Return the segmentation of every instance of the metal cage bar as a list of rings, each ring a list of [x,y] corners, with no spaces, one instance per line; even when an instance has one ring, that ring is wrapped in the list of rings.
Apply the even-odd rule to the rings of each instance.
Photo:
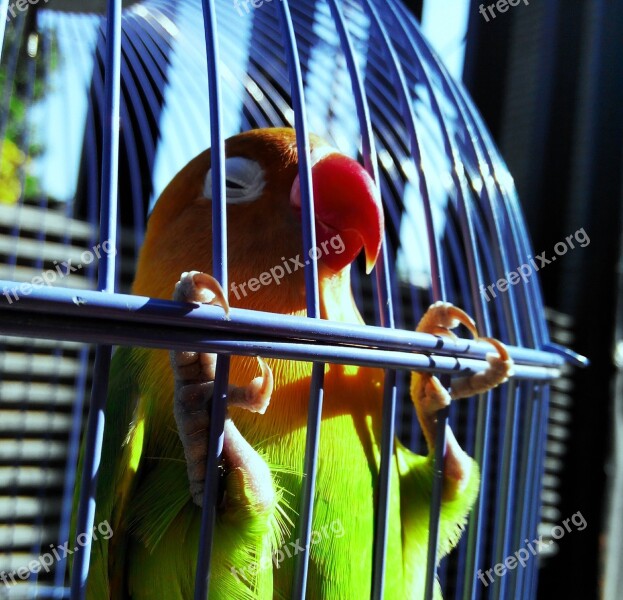
[[[8,18],[8,14],[9,0],[0,0],[0,15],[4,15],[6,18],[0,20],[0,59],[2,58],[3,46],[3,42],[5,38],[5,34],[6,22]]]
[[[389,492],[391,477],[391,460],[394,445],[397,392],[395,371],[385,370],[383,405],[383,426],[381,445],[381,462],[379,470],[377,505],[375,509],[374,566],[372,590],[372,597],[378,599],[383,597],[387,539],[387,519],[389,508]],[[365,168],[378,187],[379,173],[376,150],[369,108],[365,92],[365,86],[356,61],[353,45],[348,32],[342,9],[336,0],[329,0],[329,5],[341,43],[350,76],[362,140],[362,155]],[[377,287],[377,308],[382,326],[394,328],[394,312],[391,294],[390,270],[388,264],[387,238],[382,243],[380,264],[375,267]]]
[[[119,140],[121,39],[121,0],[110,0],[107,4],[106,64],[104,128],[101,199],[100,238],[116,249],[117,239],[117,203]],[[95,516],[95,498],[105,423],[104,411],[108,390],[108,379],[112,354],[112,345],[99,345],[96,350],[93,384],[87,429],[81,489],[76,529],[77,536],[84,532],[92,532]],[[85,597],[90,558],[91,537],[87,536],[82,552],[77,553],[73,567],[71,591],[74,599],[81,600]],[[115,294],[115,253],[108,253],[98,271],[98,288],[106,293]]]
[[[228,290],[227,255],[227,224],[225,190],[225,151],[221,117],[221,101],[217,23],[214,0],[202,0],[207,57],[210,119],[212,187],[213,274],[224,290]],[[211,479],[204,487],[201,527],[195,582],[195,600],[202,600],[208,596],[210,567],[216,516],[216,507],[218,484],[218,461],[223,449],[223,444],[230,361],[228,356],[219,355],[217,359],[209,426],[206,477]]]
[[[283,0],[277,6],[290,80],[290,88],[294,113],[301,196],[301,213],[303,232],[303,251],[307,257],[316,246],[316,236],[314,216],[314,201],[311,170],[311,152],[305,102],[304,89],[296,37],[291,16],[288,0]],[[318,460],[318,453],[324,390],[324,363],[315,363],[312,369],[309,401],[301,503],[299,521],[299,528],[303,549],[298,555],[292,593],[293,597],[303,599],[306,591],[309,561],[309,552],[313,513],[313,506]],[[304,270],[307,312],[307,318],[318,319],[320,314],[318,274],[316,261],[309,261]]]
[[[435,231],[433,218],[425,175],[423,171],[417,124],[413,110],[404,72],[395,50],[375,5],[371,0],[365,0],[364,7],[379,31],[383,47],[391,64],[391,70],[399,96],[400,104],[408,129],[411,150],[416,167],[420,170],[420,187],[423,197],[428,239],[432,277],[432,301],[438,301],[446,298],[444,274],[440,262],[440,251]],[[437,433],[435,442],[434,479],[432,494],[429,527],[427,568],[425,592],[425,600],[432,600],[436,568],[439,516],[441,505],[441,492],[446,429],[450,409],[443,409],[437,418]],[[378,591],[380,598],[383,591]]]

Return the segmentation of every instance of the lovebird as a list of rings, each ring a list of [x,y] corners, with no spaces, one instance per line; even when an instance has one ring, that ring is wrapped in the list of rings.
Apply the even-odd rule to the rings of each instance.
[[[229,138],[225,143],[229,289],[224,291],[212,276],[212,179],[210,150],[198,155],[174,177],[155,205],[149,219],[132,289],[134,295],[221,306],[225,320],[231,307],[305,317],[304,263],[317,260],[322,319],[362,325],[350,288],[350,265],[363,250],[369,274],[374,266],[384,235],[383,207],[377,187],[363,167],[316,136],[310,136],[317,247],[306,257],[303,251],[297,147],[293,128],[254,129]],[[95,521],[109,523],[114,535],[93,542],[87,592],[88,599],[189,600],[193,593],[216,358],[215,354],[120,347],[113,356]],[[301,549],[296,526],[300,504],[312,364],[307,362],[232,356],[210,580],[209,599],[290,599],[297,555]],[[372,583],[375,488],[379,474],[384,370],[328,363],[325,368],[324,396],[306,597],[315,600],[350,600],[370,597]],[[410,392],[429,451],[426,456],[414,454],[396,440],[392,461],[385,588],[385,598],[423,598],[437,412],[455,399],[483,392],[507,380],[514,365],[505,347],[495,339],[488,339],[495,351],[487,355],[488,367],[483,372],[453,379],[449,391],[432,374],[412,372]],[[438,560],[455,547],[479,491],[479,466],[463,451],[448,426],[439,540]],[[427,309],[416,330],[446,337],[461,323],[478,338],[473,320],[450,303],[438,302]]]

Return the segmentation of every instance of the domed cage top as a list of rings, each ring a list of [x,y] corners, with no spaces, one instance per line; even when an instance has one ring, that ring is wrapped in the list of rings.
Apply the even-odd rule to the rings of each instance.
[[[408,391],[408,370],[436,372],[447,385],[453,376],[482,370],[491,345],[466,339],[449,340],[412,331],[428,304],[443,299],[473,314],[479,331],[505,342],[515,363],[513,379],[487,394],[454,404],[439,415],[435,462],[441,474],[446,420],[481,470],[481,489],[465,534],[454,551],[435,568],[442,477],[435,478],[430,509],[426,598],[432,598],[437,578],[446,598],[534,598],[538,562],[530,561],[496,581],[495,592],[481,583],[476,572],[500,562],[538,534],[548,409],[548,382],[557,377],[566,359],[581,365],[584,359],[550,342],[532,251],[513,182],[473,104],[425,41],[411,12],[398,0],[305,0],[253,2],[220,0],[49,2],[18,11],[5,0],[0,5],[8,14],[3,51],[2,161],[9,174],[0,187],[4,253],[0,325],[6,358],[20,337],[37,339],[25,345],[32,364],[43,359],[35,344],[54,339],[70,345],[48,346],[57,366],[68,347],[80,368],[73,397],[66,403],[51,401],[44,416],[64,415],[68,427],[59,439],[48,430],[41,439],[59,444],[62,479],[55,489],[36,486],[25,494],[18,477],[11,476],[3,502],[31,496],[44,511],[31,517],[5,516],[7,566],[44,554],[50,541],[62,546],[69,539],[74,483],[83,478],[77,531],[93,530],[95,489],[104,429],[108,374],[113,344],[219,352],[215,397],[224,398],[231,354],[313,361],[303,493],[298,529],[304,550],[298,553],[293,598],[305,597],[325,364],[372,365],[386,369],[381,457],[376,497],[372,598],[382,598],[386,554],[390,464],[396,436],[415,452],[424,448]],[[228,289],[226,218],[224,187],[224,139],[243,130],[273,126],[295,127],[299,157],[305,256],[316,247],[309,133],[319,134],[342,152],[361,161],[381,190],[387,230],[379,260],[370,278],[361,257],[352,271],[353,291],[366,327],[319,320],[318,280],[314,260],[305,265],[307,319],[233,308],[226,322],[219,307],[195,307],[125,294],[151,205],[173,175],[201,150],[212,147],[214,256],[213,275]],[[66,556],[8,589],[11,596],[84,598],[90,540],[75,557],[70,590]],[[217,485],[206,486],[195,598],[207,597]],[[215,478],[225,411],[224,402],[213,402],[207,472]],[[76,472],[90,357],[88,344],[97,344],[87,424],[83,473]],[[11,381],[5,359],[1,387],[3,411],[25,413],[33,408],[28,399],[6,408]],[[24,523],[43,526],[41,535],[19,545],[14,533]],[[532,265],[501,293],[492,285],[522,265]],[[61,374],[35,375],[26,369],[27,384],[57,385]],[[21,446],[1,460],[6,467],[26,468]],[[55,272],[55,282],[33,280],[33,274]],[[78,248],[117,248],[97,255]],[[51,464],[42,454],[43,472]]]

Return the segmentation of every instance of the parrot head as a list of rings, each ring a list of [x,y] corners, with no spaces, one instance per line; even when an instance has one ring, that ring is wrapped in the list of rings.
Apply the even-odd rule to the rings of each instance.
[[[310,136],[316,236],[316,247],[308,256],[303,254],[301,211],[302,204],[295,130],[285,128],[252,130],[229,138],[225,144],[225,191],[227,207],[228,236],[229,300],[233,306],[293,314],[305,308],[304,266],[316,259],[321,288],[329,281],[349,281],[349,266],[363,249],[368,271],[372,270],[381,246],[384,229],[383,209],[375,184],[363,167],[354,160],[341,154],[318,136]],[[169,298],[181,272],[194,270],[212,273],[212,185],[211,152],[207,150],[188,163],[175,177],[161,195],[150,216],[133,289],[134,293],[152,297]]]

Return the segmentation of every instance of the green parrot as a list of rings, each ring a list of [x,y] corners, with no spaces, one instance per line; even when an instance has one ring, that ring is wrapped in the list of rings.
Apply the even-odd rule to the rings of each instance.
[[[311,137],[317,247],[308,258],[302,254],[301,203],[295,130],[283,128],[252,130],[226,140],[226,185],[230,294],[225,294],[212,275],[211,151],[205,151],[183,168],[162,193],[150,217],[133,287],[135,295],[219,305],[226,315],[232,307],[306,316],[304,263],[318,260],[321,318],[362,325],[350,288],[350,265],[363,248],[369,272],[381,248],[384,226],[382,205],[374,182],[357,162],[344,156],[315,135]],[[216,357],[209,353],[120,348],[113,356],[95,522],[108,521],[114,534],[93,542],[87,592],[88,599],[191,599],[193,594],[207,451],[207,436]],[[311,363],[250,357],[232,357],[209,592],[209,598],[226,600],[290,598],[299,543],[296,526],[302,486]],[[373,566],[374,496],[379,472],[384,370],[344,365],[326,365],[317,479],[314,500],[307,597],[316,600],[348,600],[370,598]],[[448,392],[433,375],[413,372],[410,391],[429,450],[428,456],[415,455],[396,441],[391,470],[385,589],[385,598],[423,598],[437,411],[454,399],[469,396],[497,386],[511,375],[512,361],[502,343],[489,339],[497,352],[488,355],[489,368],[473,376],[454,379]],[[440,559],[456,545],[479,489],[478,465],[464,453],[448,427],[438,554]],[[446,336],[462,322],[477,338],[474,322],[459,308],[439,302],[429,308],[416,330]]]

